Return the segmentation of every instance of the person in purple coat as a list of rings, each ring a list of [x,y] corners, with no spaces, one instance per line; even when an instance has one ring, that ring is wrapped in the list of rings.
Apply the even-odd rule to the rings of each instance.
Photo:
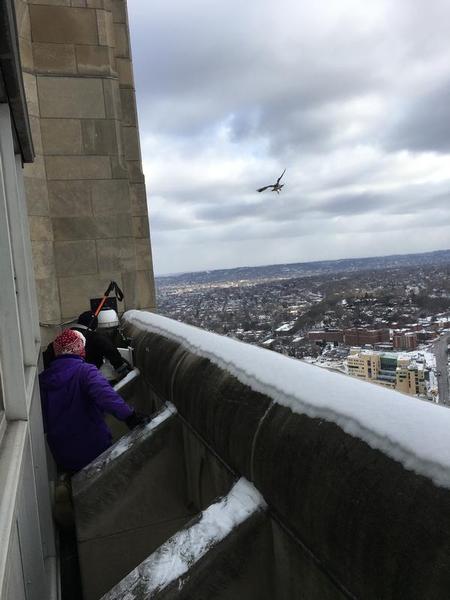
[[[112,414],[118,419],[126,422],[130,429],[146,421],[144,417],[136,414],[113,388],[96,367],[85,362],[84,357],[85,337],[77,331],[66,329],[53,342],[56,357],[47,369],[42,372],[39,377],[44,428],[49,446],[56,463],[61,470],[73,473],[78,471],[88,464],[110,446],[112,442],[111,433],[104,420],[104,413]]]

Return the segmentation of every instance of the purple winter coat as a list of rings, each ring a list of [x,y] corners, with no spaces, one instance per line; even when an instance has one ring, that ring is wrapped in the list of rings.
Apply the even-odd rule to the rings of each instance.
[[[73,355],[60,355],[39,376],[44,427],[50,449],[58,466],[64,470],[77,471],[88,464],[111,445],[112,435],[103,418],[104,411],[123,421],[134,412],[112,387],[96,367],[85,362],[83,358]]]

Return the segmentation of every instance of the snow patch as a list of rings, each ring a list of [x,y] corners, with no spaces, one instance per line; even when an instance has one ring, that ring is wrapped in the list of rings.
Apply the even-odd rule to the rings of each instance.
[[[264,509],[266,505],[262,497],[255,487],[244,478],[240,478],[234,485],[229,494],[203,511],[198,522],[186,529],[180,530],[130,573],[108,593],[103,596],[102,600],[136,600],[140,598],[147,597],[187,574],[194,564],[214,546],[218,544],[238,526],[258,510]],[[179,590],[183,584],[183,580],[179,581]]]
[[[450,411],[445,407],[426,402],[391,390],[310,365],[255,346],[199,329],[149,312],[133,310],[125,313],[124,320],[142,329],[161,335],[177,342],[189,351],[206,358],[215,364],[231,373],[240,381],[254,390],[273,398],[275,402],[289,408],[294,412],[324,419],[336,424],[349,434],[360,439],[398,461],[406,468],[432,479],[436,484],[450,489]]]
[[[118,392],[132,381],[136,379],[140,374],[139,368],[135,368],[131,371],[122,379],[114,386],[114,391]]]

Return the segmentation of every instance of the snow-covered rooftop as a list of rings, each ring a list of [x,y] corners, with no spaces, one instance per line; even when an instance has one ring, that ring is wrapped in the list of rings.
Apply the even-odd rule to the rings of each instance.
[[[229,371],[240,381],[258,392],[268,395],[277,403],[289,408],[294,412],[324,419],[337,424],[350,435],[357,437],[401,463],[407,468],[431,478],[436,484],[450,488],[450,410],[403,394],[322,369],[249,344],[202,330],[149,312],[132,310],[125,313],[124,319],[142,329],[162,335],[178,342],[189,351],[207,358],[220,367]]]

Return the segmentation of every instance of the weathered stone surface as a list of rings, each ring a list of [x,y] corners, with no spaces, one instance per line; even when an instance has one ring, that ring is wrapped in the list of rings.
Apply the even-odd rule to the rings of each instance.
[[[33,42],[40,42],[70,44],[97,44],[98,40],[96,18],[95,11],[86,10],[82,8],[75,8],[62,6],[34,5],[30,7],[31,26],[33,33]]]
[[[97,258],[95,240],[84,240],[82,241],[74,241],[54,242],[55,253],[56,271],[58,276],[77,275],[87,275],[97,273]]]
[[[86,0],[71,0],[71,6],[74,7],[86,7],[87,5],[87,4]]]
[[[101,79],[76,77],[67,78],[63,77],[46,77],[38,76],[38,92],[42,117],[61,118],[103,118],[105,115],[105,108],[103,96],[103,87]]]
[[[119,154],[119,156],[110,156],[111,164],[112,176],[115,180],[120,179],[128,179],[128,171],[126,162],[123,156]]]
[[[116,126],[114,120],[99,119],[95,120],[86,119],[81,122],[83,141],[83,149],[85,154],[110,155],[118,154],[118,148],[116,134]]]
[[[98,43],[101,45],[112,47],[114,46],[114,33],[112,17],[112,13],[104,10],[95,11],[97,16],[98,38]]]
[[[45,323],[49,322],[58,323],[61,321],[61,314],[59,308],[59,297],[56,276],[36,280],[36,289],[38,301],[40,320]]]
[[[126,9],[123,0],[112,0],[112,9],[113,19],[114,23],[126,23]]]
[[[140,161],[140,150],[139,143],[138,132],[136,127],[122,127],[122,135],[124,143],[125,156],[126,160]]]
[[[82,150],[81,124],[79,119],[41,119],[41,126],[42,138],[45,154],[50,155],[54,154],[61,155],[72,155],[81,154]]]
[[[43,151],[42,140],[41,132],[40,121],[38,117],[30,116],[29,119],[33,142],[34,148],[36,154],[42,155]]]
[[[77,315],[83,310],[89,310],[89,299],[101,296],[111,280],[116,281],[121,288],[122,286],[122,281],[120,272],[109,272],[100,274],[63,277],[59,278],[59,285],[61,301],[61,306],[62,318],[70,318]]]
[[[115,51],[116,57],[130,58],[129,46],[128,33],[126,24],[116,23],[114,25]]]
[[[118,80],[114,79],[105,79],[103,82],[106,116],[108,118],[121,119],[122,116],[121,107],[119,84]]]
[[[31,30],[29,12],[28,4],[23,0],[16,0],[15,5],[16,13],[16,17],[18,36],[21,38],[31,41]]]
[[[37,72],[42,73],[76,73],[76,64],[74,46],[69,44],[39,43],[35,42],[33,45],[34,65]]]
[[[107,179],[111,177],[111,170],[109,158],[104,156],[47,156],[45,161],[47,176],[48,180],[52,180],[103,179]]]
[[[41,216],[49,216],[49,204],[47,184],[47,180],[33,177],[24,177],[24,181],[26,196],[28,215]]]
[[[36,77],[29,73],[23,72],[23,78],[26,98],[27,102],[27,106],[29,114],[33,116],[39,116],[39,107],[37,89],[36,81]]]
[[[149,238],[149,224],[147,216],[132,216],[133,226],[133,234],[135,238]]]
[[[32,250],[33,262],[35,278],[38,279],[46,279],[44,278],[54,277],[55,273],[54,255],[53,248],[53,243],[50,241],[32,241]]]
[[[92,215],[91,197],[91,185],[89,181],[49,181],[48,186],[50,213],[54,217],[88,216]]]
[[[153,275],[152,271],[148,270],[136,271],[136,301],[135,308],[147,309],[154,308],[156,305],[154,288]]]
[[[137,123],[136,110],[135,93],[133,89],[127,88],[120,88],[120,94],[122,110],[122,121],[123,125],[128,126],[136,126]]]
[[[53,228],[55,239],[59,241],[68,240],[78,240],[128,237],[132,236],[131,219],[126,213],[121,215],[96,217],[63,217],[53,218]]]
[[[151,253],[150,248],[150,240],[145,238],[140,238],[135,240],[136,258],[136,269],[139,270],[148,271],[152,269]]]
[[[24,177],[30,177],[41,179],[45,179],[46,176],[44,160],[43,156],[40,154],[36,154],[35,158],[33,163],[28,163],[24,165]]]
[[[53,232],[51,219],[47,217],[43,216],[38,216],[30,215],[29,217],[30,239],[33,241],[49,241],[53,240]]]
[[[70,0],[28,0],[30,5],[40,5],[59,6],[70,6]]]
[[[132,69],[131,60],[127,58],[116,58],[116,64],[117,70],[119,77],[119,81],[121,85],[132,87],[134,86],[133,74]]]
[[[139,183],[130,184],[130,191],[131,213],[134,216],[145,216],[148,214],[146,193],[145,184]]]
[[[106,216],[124,213],[130,214],[130,205],[129,188],[127,180],[107,180],[103,181],[93,182],[92,187],[92,202],[93,214],[96,216]]]
[[[98,265],[99,271],[103,272],[112,270],[117,271],[127,271],[136,269],[136,261],[135,240],[132,238],[120,238],[114,239],[97,240],[97,245]]]
[[[33,53],[32,44],[29,38],[19,37],[19,46],[20,58],[21,64],[23,69],[29,71],[33,70],[34,66]]]
[[[76,47],[76,61],[79,73],[86,74],[102,74],[107,75],[111,73],[111,66],[109,50],[106,46],[93,46],[83,45]]]
[[[127,166],[128,174],[130,182],[137,183],[145,183],[144,175],[142,171],[142,166],[140,161],[135,161],[127,160]]]

